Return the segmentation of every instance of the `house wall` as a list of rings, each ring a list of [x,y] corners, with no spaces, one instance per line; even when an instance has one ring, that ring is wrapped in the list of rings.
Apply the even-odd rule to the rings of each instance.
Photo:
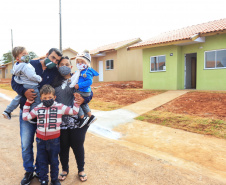
[[[185,67],[185,55],[187,54],[196,53],[197,59],[196,85],[196,89],[201,90],[226,90],[226,69],[204,69],[205,57],[204,59],[205,51],[222,49],[226,49],[226,33],[217,35],[205,37],[205,43],[197,43],[189,45],[181,46],[168,46],[152,48],[144,49],[143,52],[143,85],[144,89],[165,89],[169,90],[184,89],[184,81],[185,77],[184,73]],[[150,57],[159,55],[166,55],[166,72],[150,72]],[[173,56],[170,56],[170,53],[173,53]]]
[[[75,59],[73,60],[71,60],[72,69],[70,70],[73,72],[75,72],[77,69],[75,61]]]
[[[5,69],[5,78],[12,78],[11,69],[12,71],[12,63],[11,63],[7,64],[7,65]]]
[[[5,78],[5,74],[4,69],[0,69],[0,79],[1,79]]]
[[[113,52],[106,53],[106,56],[100,57],[92,57],[92,61],[91,64],[94,70],[95,69],[98,73],[99,71],[99,61],[103,61],[103,80],[104,82],[111,81],[128,81],[132,80],[141,81],[143,80],[143,65],[142,60],[143,58],[141,49],[128,51],[126,47],[125,47]],[[114,69],[112,70],[106,70],[106,60],[114,60]],[[94,77],[94,82],[98,82],[99,81],[99,77]]]
[[[226,49],[226,34],[219,34],[221,35],[217,35],[206,37],[205,39],[205,43],[202,43],[184,46],[182,48],[182,53],[181,60],[184,66],[184,55],[190,53],[197,53],[197,72],[196,89],[201,90],[226,90],[226,69],[204,69],[205,57],[205,51],[222,49]],[[184,71],[184,67],[183,66],[180,70]],[[179,89],[183,89],[181,85]],[[184,74],[182,77],[184,78]]]
[[[183,89],[184,87],[184,70],[180,70],[183,69],[184,65],[182,58],[182,51],[181,53],[182,47],[178,46],[177,47],[177,52],[175,54],[177,55],[176,59],[177,57],[177,63],[176,61],[177,65],[177,88],[175,89]]]
[[[106,53],[106,56],[100,57],[96,57],[96,62],[95,60],[96,64],[96,69],[94,68],[99,74],[99,61],[103,61],[103,80],[104,82],[113,81],[118,81],[118,75],[117,77],[118,72],[118,68],[117,53],[115,50],[114,52],[112,52]],[[106,70],[106,60],[114,60],[114,69],[112,70]],[[99,80],[97,77],[96,80],[97,78],[99,82]],[[92,59],[93,61],[93,58]]]
[[[178,70],[181,65],[179,63],[181,56],[180,52],[182,47],[178,46],[165,46],[163,47],[152,48],[144,49],[143,52],[143,88],[146,89],[161,89],[174,90],[178,89],[178,83],[181,83],[181,79],[178,79],[178,75],[182,75],[180,70]],[[165,55],[166,57],[166,71],[156,72],[150,72],[150,57],[153,56],[157,56],[160,55]],[[170,53],[173,53],[173,56],[170,56]]]
[[[94,70],[98,72],[99,71],[98,66],[97,58],[93,57],[91,59],[91,66]],[[93,77],[93,82],[99,82],[99,78],[100,77],[97,76]]]
[[[77,54],[73,52],[67,50],[62,52],[63,54],[63,56],[68,56],[70,58],[75,57]]]
[[[142,81],[143,79],[143,72],[142,55],[142,51],[141,49],[137,50],[129,50],[128,52],[126,47],[125,47],[118,50],[117,51],[117,57],[118,75],[118,81],[131,81],[129,80]]]
[[[69,58],[69,59],[76,56],[76,54],[70,51],[66,51],[68,50],[64,51],[63,52],[63,56],[68,56]],[[77,70],[75,62],[75,60],[71,60],[72,66],[72,72],[75,72]]]

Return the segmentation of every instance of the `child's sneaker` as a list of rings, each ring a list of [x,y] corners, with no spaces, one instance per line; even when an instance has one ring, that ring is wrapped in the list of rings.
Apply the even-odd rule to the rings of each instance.
[[[9,119],[10,121],[11,117],[11,113],[9,113],[5,111],[1,114],[3,115],[5,119]]]
[[[85,125],[86,125],[89,120],[89,117],[85,117],[81,119],[80,118],[79,128],[81,128]]]
[[[41,185],[48,185],[48,181],[43,180],[42,182],[41,180]]]
[[[88,122],[87,125],[89,126],[98,119],[93,115],[90,116],[92,117],[90,117]]]

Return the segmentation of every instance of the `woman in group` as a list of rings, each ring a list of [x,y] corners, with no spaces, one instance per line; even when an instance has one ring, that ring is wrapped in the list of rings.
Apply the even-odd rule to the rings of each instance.
[[[81,128],[78,127],[79,121],[77,115],[73,116],[68,116],[64,115],[62,119],[61,131],[60,142],[60,161],[62,165],[62,172],[59,176],[59,180],[65,180],[69,172],[69,150],[71,146],[77,163],[78,173],[79,179],[82,181],[86,181],[87,177],[84,171],[84,145],[85,137],[88,127],[87,125]],[[71,62],[68,57],[62,57],[58,64],[58,69],[59,73],[52,84],[55,89],[56,93],[56,101],[65,105],[70,106],[73,104],[74,94],[77,89],[69,87],[70,83],[70,79],[72,75],[71,70],[72,67]],[[82,98],[77,92],[75,97],[79,96],[81,98],[78,98],[80,101],[84,99],[84,103],[88,103],[92,98],[92,92],[90,97]]]

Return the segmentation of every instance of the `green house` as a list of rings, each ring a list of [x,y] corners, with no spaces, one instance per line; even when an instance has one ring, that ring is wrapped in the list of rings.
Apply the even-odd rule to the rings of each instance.
[[[162,34],[147,41],[144,41],[128,47],[128,50],[141,49],[143,50],[143,89],[158,89],[173,90],[186,89],[209,90],[226,90],[226,18],[188,27]]]

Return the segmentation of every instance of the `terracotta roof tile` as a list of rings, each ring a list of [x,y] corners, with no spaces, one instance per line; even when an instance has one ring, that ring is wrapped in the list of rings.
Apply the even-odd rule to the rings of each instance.
[[[139,47],[155,45],[172,42],[174,41],[187,40],[191,39],[193,36],[197,35],[202,36],[202,34],[206,34],[207,33],[225,31],[226,29],[226,18],[223,19],[212,21],[206,23],[190,26],[184,28],[163,33],[146,41],[135,44],[129,47],[130,48],[139,48]]]
[[[142,40],[139,38],[136,38],[132,39],[123,41],[110,44],[99,47],[93,50],[90,50],[90,54],[95,54],[108,51],[113,51],[118,49],[122,47],[125,47],[139,42]]]

